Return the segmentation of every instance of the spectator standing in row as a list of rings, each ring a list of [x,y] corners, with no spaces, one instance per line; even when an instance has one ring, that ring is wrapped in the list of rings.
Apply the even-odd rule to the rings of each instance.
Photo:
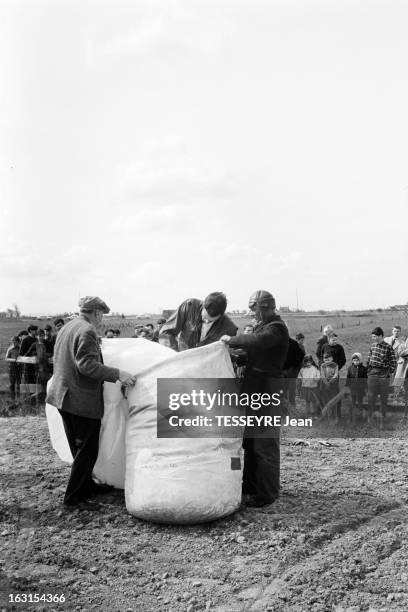
[[[142,324],[139,324],[134,327],[134,333],[132,337],[135,338],[136,338],[140,337],[140,333],[141,333],[144,327]]]
[[[154,341],[154,325],[151,323],[147,323],[144,328],[146,333],[146,339],[153,341]]]
[[[27,329],[28,335],[23,338],[21,342],[20,349],[20,357],[28,357],[32,345],[35,344],[37,337],[38,325],[29,325]],[[36,368],[35,364],[28,363],[24,363],[23,372],[23,382],[28,385],[32,384],[36,384]]]
[[[341,370],[346,363],[346,358],[344,349],[342,345],[338,341],[338,335],[333,331],[328,338],[328,343],[324,344],[322,348],[323,354],[331,354],[333,361],[337,364],[339,371]]]
[[[319,387],[321,375],[319,369],[313,359],[313,355],[309,354],[304,357],[303,366],[299,373],[299,378],[301,382],[301,395],[305,401],[307,414],[311,410],[312,415],[316,415],[320,413],[319,391]]]
[[[56,337],[52,332],[52,327],[50,324],[46,324],[44,328],[44,341],[47,347],[47,349],[52,355]]]
[[[392,332],[391,336],[387,337],[384,338],[384,342],[385,342],[390,345],[393,349],[396,355],[398,354],[398,349],[403,343],[404,345],[404,340],[402,336],[401,335],[401,328],[399,325],[395,325],[392,330]]]
[[[323,361],[320,367],[321,383],[320,393],[321,397],[321,401],[323,406],[328,403],[331,399],[339,393],[339,370],[338,366],[333,359],[332,352],[327,352],[323,354]],[[338,420],[341,415],[341,407],[340,403],[336,403],[336,416]]]
[[[163,326],[166,322],[166,321],[167,320],[162,317],[157,320],[157,326],[155,331],[154,332],[153,341],[155,342],[159,342],[160,333]]]
[[[35,367],[36,369],[36,379],[35,381],[39,389],[37,397],[41,401],[45,400],[46,390],[46,385],[52,374],[52,369],[49,361],[53,353],[53,346],[51,346],[45,342],[45,333],[41,328],[38,332],[36,340],[30,347],[26,356],[36,357],[37,362]]]
[[[304,348],[293,338],[289,338],[289,346],[283,371],[285,379],[285,398],[289,405],[292,409],[296,408],[296,384],[298,375],[302,367],[305,354]]]
[[[56,331],[56,335],[58,335],[58,334],[63,327],[65,323],[64,324],[64,319],[60,318],[58,318],[54,320],[54,326]]]
[[[52,326],[48,323],[44,328],[44,341],[46,349],[50,356],[48,362],[49,372],[51,377],[53,374],[53,357],[56,335],[52,331]]]
[[[394,351],[389,344],[384,341],[384,333],[381,327],[375,327],[371,333],[372,343],[369,352],[367,362],[368,388],[369,422],[375,410],[377,398],[380,395],[381,409],[381,414],[385,419],[387,409],[389,388],[390,376],[396,369],[397,363]]]
[[[25,329],[23,330],[21,330],[17,335],[19,339],[20,345],[21,347],[21,344],[24,338],[25,338],[29,335],[27,330]]]
[[[393,383],[395,387],[395,392],[397,397],[399,392],[399,388],[404,387],[405,404],[407,410],[408,404],[408,338],[398,346],[397,353],[397,366]]]
[[[18,400],[20,395],[21,371],[21,366],[17,361],[20,351],[20,342],[18,336],[13,336],[11,339],[11,344],[6,353],[6,360],[8,361],[9,383],[10,394],[13,401]]]
[[[305,343],[305,337],[303,333],[300,332],[296,334],[295,338],[298,343],[300,347],[303,351],[304,355],[306,354]]]
[[[319,367],[323,361],[323,346],[328,343],[329,336],[333,333],[333,328],[331,325],[327,324],[323,329],[323,335],[318,339],[317,343],[316,354],[318,362]]]
[[[350,389],[351,395],[351,400],[353,408],[357,408],[361,416],[363,409],[363,399],[367,389],[367,369],[363,364],[362,354],[357,352],[352,355],[352,364],[347,368],[346,386]]]

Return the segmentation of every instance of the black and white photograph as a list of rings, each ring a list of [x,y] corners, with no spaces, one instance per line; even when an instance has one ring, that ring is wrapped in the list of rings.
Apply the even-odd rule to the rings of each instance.
[[[408,611],[408,291],[404,275],[408,259],[408,3],[393,0],[0,0],[0,599],[0,612],[404,612]]]

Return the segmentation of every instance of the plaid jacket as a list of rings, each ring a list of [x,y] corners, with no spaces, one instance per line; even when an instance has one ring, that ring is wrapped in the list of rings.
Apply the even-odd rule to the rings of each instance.
[[[380,343],[374,343],[370,348],[367,361],[367,365],[369,369],[378,368],[385,370],[388,370],[390,374],[395,371],[397,364],[395,355],[394,351],[389,344],[384,341]]]

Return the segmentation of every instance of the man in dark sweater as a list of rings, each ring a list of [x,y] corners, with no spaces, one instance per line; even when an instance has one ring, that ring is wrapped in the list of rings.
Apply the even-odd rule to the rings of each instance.
[[[253,311],[258,322],[252,334],[241,334],[234,337],[224,336],[220,339],[233,349],[244,349],[248,356],[247,366],[241,392],[250,395],[256,393],[267,393],[271,395],[282,392],[283,369],[288,351],[289,337],[287,327],[275,310],[276,306],[274,297],[267,291],[257,290],[249,299],[249,308]],[[247,505],[258,507],[272,503],[279,497],[280,481],[280,450],[279,427],[265,426],[254,431],[245,430],[243,446],[245,450],[243,485],[243,493],[248,496]],[[271,404],[258,410],[256,415],[277,415],[276,408]]]
[[[339,372],[346,363],[346,358],[344,349],[342,345],[338,343],[338,335],[334,332],[330,334],[327,343],[323,345],[322,350],[323,355],[330,354],[335,364],[338,364]]]

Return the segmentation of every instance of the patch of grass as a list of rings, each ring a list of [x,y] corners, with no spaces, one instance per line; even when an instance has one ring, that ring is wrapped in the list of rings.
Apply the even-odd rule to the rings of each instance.
[[[39,403],[34,399],[32,400],[26,397],[20,398],[19,400],[13,401],[8,393],[0,390],[0,417],[10,417],[33,416],[45,416],[45,403]]]

